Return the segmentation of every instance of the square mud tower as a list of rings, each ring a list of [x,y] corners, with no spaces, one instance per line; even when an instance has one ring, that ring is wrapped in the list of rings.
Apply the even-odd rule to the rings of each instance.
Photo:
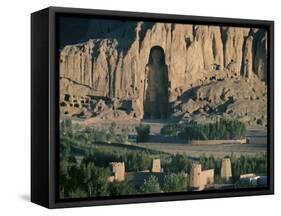
[[[221,171],[221,177],[226,179],[229,180],[230,180],[231,176],[232,178],[231,162],[229,158],[225,158],[222,160]]]
[[[195,188],[199,190],[203,190],[204,189],[206,185],[215,183],[214,182],[214,169],[206,170],[202,171],[201,164],[194,163],[191,168],[190,177],[190,186],[191,188]]]
[[[124,162],[113,162],[112,164],[111,162],[112,169],[112,173],[113,171],[114,176],[111,176],[109,179],[112,181],[124,181],[125,179],[125,166]]]
[[[190,175],[190,187],[195,188],[199,188],[201,185],[200,181],[201,169],[201,164],[192,164]]]
[[[162,172],[161,167],[161,163],[160,159],[153,159],[152,164],[152,172],[154,173],[158,173]]]

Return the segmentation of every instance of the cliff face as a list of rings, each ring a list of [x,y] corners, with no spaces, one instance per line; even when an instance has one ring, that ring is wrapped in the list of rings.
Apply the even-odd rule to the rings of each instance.
[[[232,79],[243,79],[250,82],[259,80],[266,83],[267,75],[267,34],[265,30],[259,29],[194,25],[184,24],[146,23],[139,22],[131,24],[129,34],[128,28],[120,29],[115,38],[92,39],[84,43],[73,45],[68,45],[60,50],[61,101],[63,101],[66,94],[77,97],[102,97],[119,100],[118,104],[127,100],[131,101],[132,110],[131,115],[135,117],[142,118],[144,114],[144,106],[147,77],[146,73],[152,48],[157,47],[163,51],[164,64],[167,69],[169,86],[168,93],[168,99],[170,103],[176,103],[185,92],[196,87],[209,84],[215,80]],[[87,108],[80,100],[76,108]],[[68,109],[67,114],[75,113],[76,111]],[[66,107],[71,105],[66,104],[62,110],[65,114]],[[156,86],[162,83],[155,83]]]

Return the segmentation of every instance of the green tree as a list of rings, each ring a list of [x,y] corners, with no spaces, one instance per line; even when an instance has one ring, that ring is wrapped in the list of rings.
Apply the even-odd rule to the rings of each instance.
[[[192,123],[186,124],[185,125],[185,126],[181,128],[179,132],[177,133],[179,137],[179,138],[187,140],[187,141],[192,140],[202,140],[223,139],[240,139],[245,138],[246,132],[246,125],[243,123],[239,121],[234,119],[235,120],[223,119],[223,118],[213,123],[203,124]]]
[[[186,124],[182,123],[171,123],[173,124],[168,124],[163,126],[161,129],[160,133],[163,135],[174,136],[176,136],[185,128]]]
[[[119,181],[115,181],[111,183],[110,183],[108,188],[109,194],[110,196],[127,195],[131,194],[135,194],[135,190],[133,185],[126,181],[118,182]]]
[[[163,188],[165,192],[178,192],[187,190],[187,179],[183,172],[178,174],[173,173],[169,175],[166,175],[164,178],[164,183]]]
[[[201,157],[200,155],[199,161],[200,159],[200,164],[202,165],[202,169],[216,169],[216,160],[213,155],[207,156],[206,157],[204,153]]]
[[[72,121],[69,119],[65,119],[64,121],[63,119],[60,125],[60,130],[61,134],[66,136],[73,137],[73,128]]]
[[[116,142],[116,126],[117,126],[116,122],[112,122],[108,130],[108,132],[106,136],[107,136],[107,141],[112,142]]]
[[[138,133],[138,138],[137,138],[139,142],[147,142],[149,139],[150,129],[150,125],[148,125],[140,124],[140,125],[136,127],[137,135]]]
[[[103,168],[95,167],[94,163],[90,162],[88,163],[83,163],[81,166],[82,181],[89,197],[98,196],[102,196],[107,195],[108,181],[109,172],[107,169]]]
[[[157,178],[155,178],[157,177],[153,175],[149,177],[148,180],[145,180],[143,185],[140,188],[140,192],[143,193],[160,193],[161,191],[161,189]]]
[[[179,154],[176,154],[176,155],[172,157],[171,161],[172,162],[165,167],[166,168],[168,172],[173,173],[187,172],[190,169],[192,161],[187,158],[187,156]]]
[[[120,143],[128,143],[128,135],[129,131],[128,128],[122,128],[121,133],[118,137],[117,142]]]
[[[107,134],[105,129],[92,128],[94,129],[92,129],[91,138],[92,142],[96,143],[101,142],[106,142],[107,140]]]
[[[110,174],[109,170],[105,168],[99,168],[94,171],[92,179],[93,178],[94,179],[93,190],[93,196],[104,196],[108,195],[108,177]]]
[[[93,184],[94,182],[92,178],[94,171],[95,167],[93,163],[83,163],[82,165],[81,163],[81,168],[82,178],[83,184],[87,192],[87,195],[91,197],[93,194]]]
[[[68,161],[70,156],[70,146],[68,143],[62,142],[60,146],[60,150],[61,154],[59,165],[59,182],[60,194],[64,197],[68,195],[70,190],[71,190],[70,179],[71,178],[68,171],[69,165]]]

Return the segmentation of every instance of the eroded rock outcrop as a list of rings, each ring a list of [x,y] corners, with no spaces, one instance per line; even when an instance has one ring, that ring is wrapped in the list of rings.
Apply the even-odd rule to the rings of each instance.
[[[265,83],[260,81],[256,76],[250,81],[246,80],[242,77],[234,79],[227,79],[220,81],[212,81],[211,83],[204,85],[199,88],[193,88],[187,91],[188,97],[182,96],[172,107],[172,116],[179,119],[185,119],[189,121],[204,122],[210,122],[215,121],[222,116],[225,118],[236,118],[250,126],[266,126],[267,122],[267,89]]]
[[[191,89],[198,89],[198,94],[202,94],[208,97],[200,102],[200,106],[189,101],[186,109],[188,117],[192,114],[192,110],[198,112],[198,108],[207,109],[204,103],[215,103],[221,100],[222,93],[218,89],[226,88],[222,81],[234,80],[238,79],[246,85],[248,89],[242,89],[237,85],[236,93],[256,87],[249,83],[257,83],[263,85],[262,90],[257,88],[256,93],[266,90],[267,72],[267,32],[262,29],[256,29],[232,27],[205,26],[200,25],[132,22],[129,27],[115,29],[116,38],[110,38],[92,39],[84,43],[64,46],[60,52],[60,66],[62,114],[71,115],[81,112],[82,108],[88,109],[90,105],[80,103],[65,101],[65,95],[72,97],[101,97],[108,98],[112,101],[118,100],[121,104],[128,100],[132,104],[130,109],[122,108],[118,109],[135,118],[143,118],[146,98],[148,94],[145,85],[147,81],[147,67],[151,50],[158,46],[163,53],[164,64],[167,68],[168,102],[171,105],[182,103],[181,99],[183,95]],[[208,89],[209,93],[202,92],[208,84],[214,85],[214,82],[220,83],[213,89]],[[114,110],[114,105],[108,104],[109,109]],[[153,85],[162,85],[160,82]],[[203,85],[202,90],[197,88]]]

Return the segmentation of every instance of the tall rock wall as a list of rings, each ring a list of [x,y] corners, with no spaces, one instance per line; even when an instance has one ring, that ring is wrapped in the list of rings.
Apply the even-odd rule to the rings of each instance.
[[[114,98],[135,100],[139,108],[137,115],[143,116],[143,103],[145,95],[145,72],[148,62],[151,48],[158,46],[163,49],[165,56],[165,63],[168,69],[169,95],[169,101],[173,102],[187,90],[193,87],[206,83],[208,79],[216,74],[221,74],[226,77],[241,76],[248,80],[253,76],[257,77],[261,80],[266,81],[267,77],[267,34],[265,30],[261,29],[256,29],[232,27],[206,26],[202,25],[155,23],[149,24],[141,22],[137,22],[133,28],[134,40],[130,39],[126,40],[126,29],[121,29],[122,40],[113,38],[92,39],[84,43],[72,45],[68,45],[61,49],[60,54],[60,76],[64,83],[61,89],[61,93],[67,93],[71,87],[67,85],[65,79],[69,80],[70,85],[76,84],[88,88],[92,95]],[[125,47],[123,43],[128,43]]]

